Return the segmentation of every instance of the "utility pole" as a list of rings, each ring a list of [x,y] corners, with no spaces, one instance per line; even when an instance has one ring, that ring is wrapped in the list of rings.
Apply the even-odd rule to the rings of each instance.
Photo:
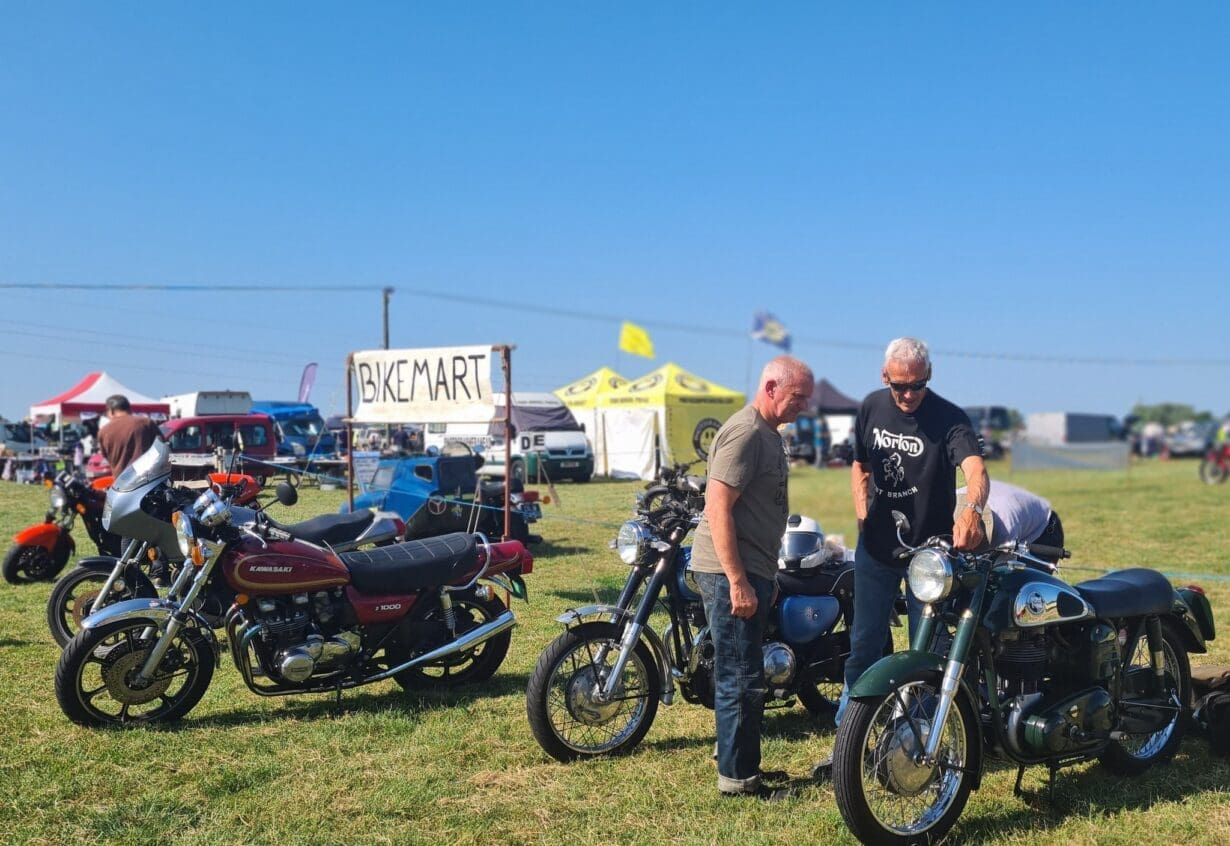
[[[383,302],[383,349],[389,349],[389,300],[394,291],[394,287],[384,287],[382,292]]]

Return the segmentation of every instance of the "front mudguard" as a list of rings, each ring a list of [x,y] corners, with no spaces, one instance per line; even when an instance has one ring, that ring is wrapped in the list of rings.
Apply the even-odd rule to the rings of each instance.
[[[17,533],[14,537],[14,544],[20,546],[29,546],[40,547],[50,554],[54,553],[57,544],[62,536],[67,536],[71,540],[71,536],[67,535],[59,525],[53,522],[46,522],[31,526]]]
[[[557,617],[557,621],[570,628],[592,619],[603,622],[616,623],[623,619],[631,623],[635,616],[630,610],[611,605],[596,604],[572,609]],[[662,702],[668,705],[672,704],[674,691],[674,678],[665,645],[657,632],[647,625],[642,628],[640,635],[648,645],[654,656],[661,681]]]
[[[875,698],[888,696],[902,681],[916,677],[920,674],[933,673],[942,677],[946,661],[945,657],[929,652],[912,649],[883,657],[862,674],[850,690],[849,695],[851,699]],[[959,694],[967,698],[973,714],[978,715],[981,711],[977,696],[970,687],[964,673],[959,688]],[[970,742],[978,744],[979,750],[977,760],[983,760],[984,737],[980,726],[976,725]],[[981,771],[973,773],[973,790],[980,787],[981,775]]]
[[[167,599],[154,597],[129,599],[106,606],[82,620],[82,631],[91,630],[115,621],[138,619],[148,620],[153,625],[163,631],[170,618],[182,609],[178,604]],[[213,650],[216,662],[221,654],[211,625],[203,616],[195,612],[187,612],[198,628],[206,638]]]

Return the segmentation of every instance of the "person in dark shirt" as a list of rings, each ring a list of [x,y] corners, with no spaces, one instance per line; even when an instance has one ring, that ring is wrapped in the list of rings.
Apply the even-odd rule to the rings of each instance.
[[[159,428],[149,417],[133,415],[128,397],[118,394],[106,398],[106,413],[108,423],[100,429],[98,441],[101,452],[111,466],[112,475],[117,477],[161,437]]]
[[[856,417],[851,483],[859,534],[855,557],[855,605],[850,654],[845,666],[845,684],[835,721],[841,723],[850,690],[865,670],[881,657],[889,634],[889,617],[909,564],[893,556],[899,542],[891,511],[900,511],[908,517],[911,529],[903,534],[906,544],[916,545],[932,535],[952,533],[955,548],[972,551],[985,541],[982,517],[988,493],[989,481],[978,440],[964,411],[927,388],[932,372],[927,345],[909,337],[896,339],[887,346],[881,377],[886,387],[866,396]],[[953,520],[956,497],[956,469],[961,468],[967,485],[967,507]],[[907,589],[910,634],[916,630],[923,608]],[[823,777],[830,762],[820,762],[814,774]]]

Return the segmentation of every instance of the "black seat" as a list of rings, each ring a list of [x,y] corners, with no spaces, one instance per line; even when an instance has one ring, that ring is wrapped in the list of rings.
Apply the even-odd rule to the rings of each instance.
[[[423,588],[443,585],[454,581],[477,565],[476,539],[469,533],[459,532],[360,551],[348,552],[338,556],[350,571],[353,585],[359,592],[373,596],[402,594]]]
[[[853,592],[854,578],[854,568],[852,564],[844,564],[836,567],[824,566],[794,570],[779,570],[777,574],[777,583],[784,594],[812,596],[835,595]]]
[[[1134,568],[1115,572],[1106,576],[1076,584],[1075,588],[1094,609],[1099,617],[1110,618],[1131,617],[1162,614],[1172,609],[1173,589],[1168,579],[1156,571],[1144,568]]]
[[[295,524],[282,524],[265,514],[272,526],[286,532],[295,538],[316,544],[335,544],[354,540],[371,525],[375,517],[375,513],[367,509],[349,514],[329,514],[320,516]]]

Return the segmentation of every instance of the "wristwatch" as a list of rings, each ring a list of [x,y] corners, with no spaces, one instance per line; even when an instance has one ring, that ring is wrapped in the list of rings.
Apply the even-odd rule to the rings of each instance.
[[[967,503],[966,507],[973,510],[977,515],[982,516],[984,512],[984,507],[971,502],[972,503]]]

